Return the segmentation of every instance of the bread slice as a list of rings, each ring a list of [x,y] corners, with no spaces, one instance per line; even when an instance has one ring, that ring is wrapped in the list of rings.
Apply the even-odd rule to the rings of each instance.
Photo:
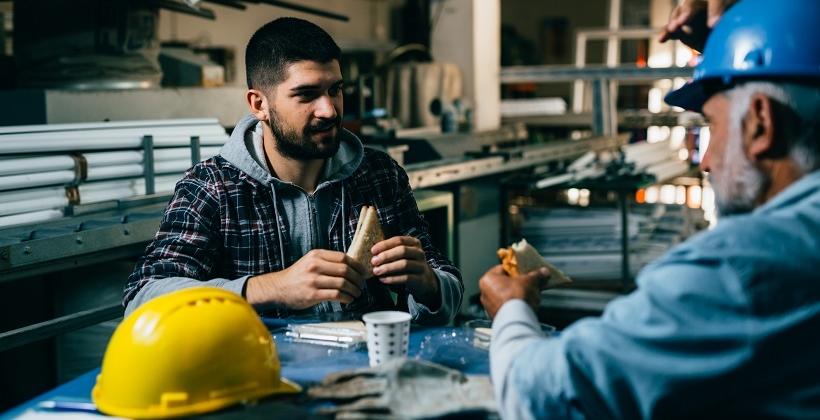
[[[537,270],[542,267],[546,267],[551,272],[546,288],[553,287],[571,282],[571,279],[559,269],[545,260],[524,238],[508,248],[500,248],[497,253],[505,272],[511,276],[516,276]]]
[[[377,243],[384,240],[384,235],[380,225],[375,207],[369,206],[364,206],[359,214],[359,219],[356,231],[350,246],[346,253],[365,267],[368,277],[372,277],[372,266],[371,261],[372,257],[371,248]]]

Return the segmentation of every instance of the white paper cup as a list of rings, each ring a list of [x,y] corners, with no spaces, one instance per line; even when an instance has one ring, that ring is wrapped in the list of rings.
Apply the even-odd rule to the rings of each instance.
[[[374,367],[394,358],[402,358],[407,356],[409,345],[409,335],[411,315],[405,312],[397,311],[381,311],[368,313],[363,316],[367,331],[367,344],[370,367]]]

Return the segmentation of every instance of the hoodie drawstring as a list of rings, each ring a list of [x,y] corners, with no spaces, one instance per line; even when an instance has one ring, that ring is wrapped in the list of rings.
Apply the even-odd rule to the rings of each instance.
[[[282,269],[286,269],[286,263],[283,242],[282,238],[283,234],[281,228],[279,219],[278,206],[278,202],[276,190],[274,183],[271,183],[271,187],[273,195],[273,203],[275,218],[277,232],[277,236],[279,244],[280,252],[280,258]]]
[[[342,207],[341,211],[342,221],[341,219],[342,227],[342,241],[343,249],[345,253],[347,252],[346,235],[346,223],[347,223],[345,215],[345,194],[344,183],[341,183],[341,195],[342,193],[341,202]],[[342,308],[341,303],[337,301],[332,301],[331,306],[334,312],[341,312]]]
[[[344,182],[341,185],[341,211],[342,221],[341,219],[342,225],[342,241],[343,249],[345,253],[347,252],[346,233],[346,226],[347,220],[345,216],[345,191]]]

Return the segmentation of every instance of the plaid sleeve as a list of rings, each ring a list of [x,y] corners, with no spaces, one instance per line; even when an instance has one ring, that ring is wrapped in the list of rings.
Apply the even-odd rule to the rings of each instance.
[[[130,276],[124,291],[123,306],[127,305],[146,284],[154,280],[174,277],[201,280],[209,279],[214,270],[214,262],[219,261],[220,247],[220,206],[217,192],[213,184],[190,176],[177,183],[174,194],[166,209],[155,238],[148,246],[144,255],[139,259],[133,272]]]

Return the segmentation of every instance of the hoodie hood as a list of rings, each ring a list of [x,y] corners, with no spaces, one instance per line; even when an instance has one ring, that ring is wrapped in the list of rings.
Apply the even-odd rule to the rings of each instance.
[[[248,114],[238,121],[228,141],[220,151],[220,155],[243,172],[266,186],[275,182],[283,182],[274,176],[267,166],[263,146],[262,123],[252,115]],[[319,184],[342,180],[353,174],[362,162],[364,153],[363,145],[359,138],[349,131],[342,128],[339,135],[340,145],[338,152],[326,161],[322,177]]]

